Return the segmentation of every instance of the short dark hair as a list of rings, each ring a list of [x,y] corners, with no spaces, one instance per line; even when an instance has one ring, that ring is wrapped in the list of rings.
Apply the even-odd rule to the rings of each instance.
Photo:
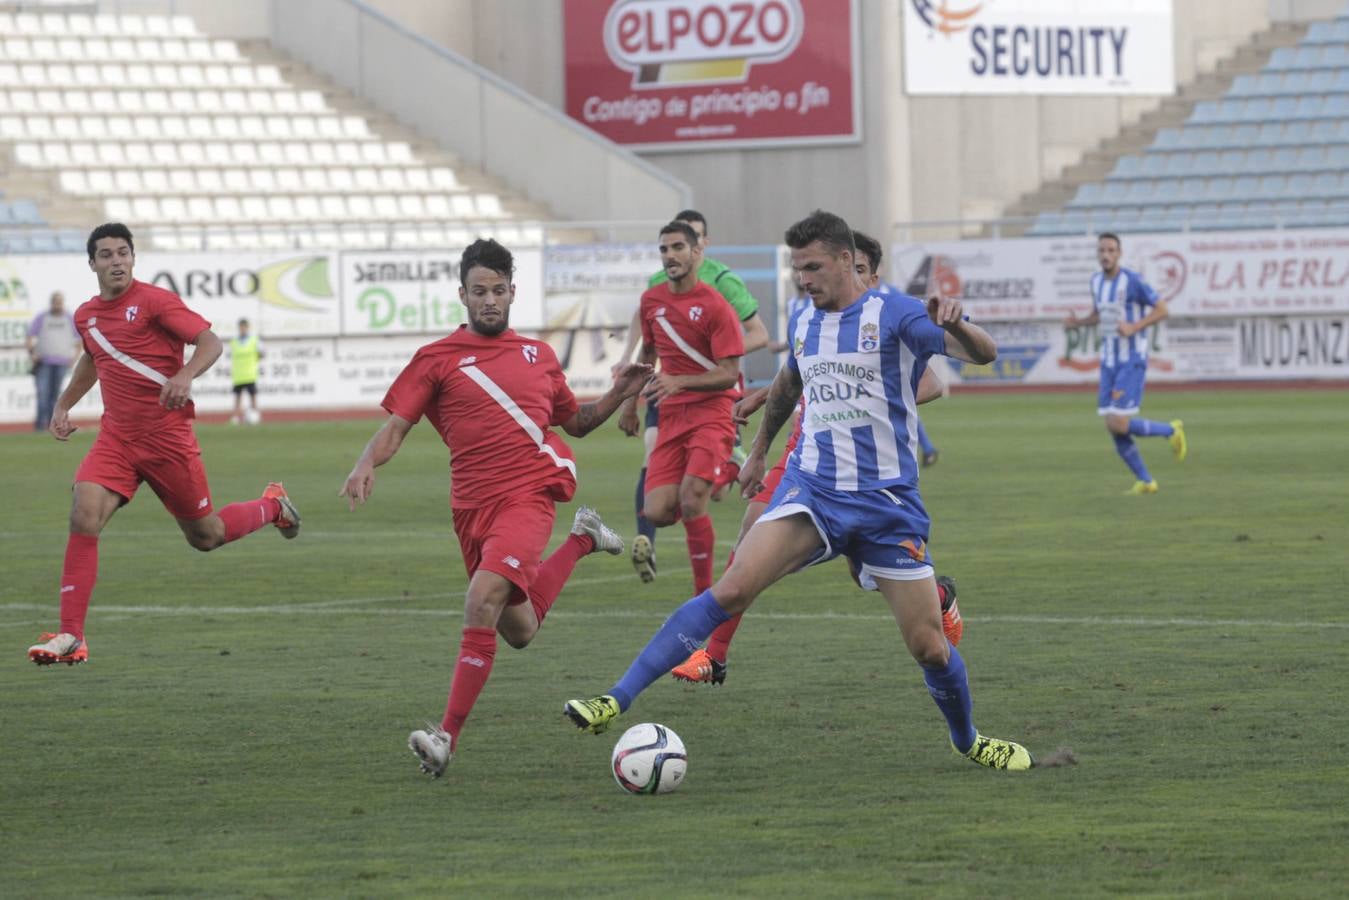
[[[696,232],[687,221],[677,220],[670,222],[663,226],[659,233],[661,237],[670,233],[678,233],[684,236],[692,246],[698,245],[698,236]]]
[[[1110,239],[1115,241],[1118,247],[1122,249],[1122,242],[1117,234],[1110,232],[1103,232],[1098,235],[1098,241],[1105,239]]]
[[[237,325],[244,326],[248,326],[250,323],[247,318],[242,317],[238,320]]]
[[[791,249],[802,249],[817,240],[837,251],[856,252],[852,230],[844,219],[834,214],[818,209],[805,218],[792,225],[785,233],[784,241]]]
[[[873,274],[878,273],[883,256],[882,247],[877,240],[860,231],[853,231],[853,238],[856,249],[867,257],[871,270]]]
[[[512,254],[495,239],[477,239],[466,248],[461,257],[459,269],[461,284],[466,285],[468,274],[472,268],[481,266],[509,279],[513,278],[514,266]]]
[[[702,224],[704,236],[708,233],[708,224],[704,215],[699,211],[692,209],[685,209],[676,214],[675,220],[686,222],[698,222]]]
[[[132,234],[127,226],[119,222],[109,222],[94,228],[87,239],[87,247],[88,257],[92,261],[95,256],[97,242],[101,239],[108,238],[120,238],[126,241],[134,256],[135,250]]]

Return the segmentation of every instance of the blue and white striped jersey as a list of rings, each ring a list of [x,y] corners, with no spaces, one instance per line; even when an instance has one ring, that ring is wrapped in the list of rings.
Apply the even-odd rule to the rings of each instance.
[[[1121,267],[1113,279],[1108,279],[1100,270],[1090,278],[1094,309],[1099,313],[1100,357],[1101,367],[1106,368],[1129,363],[1146,363],[1150,338],[1149,329],[1145,329],[1128,338],[1119,337],[1117,326],[1120,321],[1135,322],[1147,316],[1147,308],[1155,305],[1159,299],[1154,289],[1145,282],[1137,272]]]
[[[802,377],[804,407],[801,438],[788,465],[823,486],[842,491],[867,491],[898,486],[917,487],[918,476],[915,392],[930,356],[945,352],[945,332],[928,318],[925,304],[893,288],[887,293],[872,289],[842,312],[827,312],[810,307],[801,310],[788,325],[792,351],[786,363]]]

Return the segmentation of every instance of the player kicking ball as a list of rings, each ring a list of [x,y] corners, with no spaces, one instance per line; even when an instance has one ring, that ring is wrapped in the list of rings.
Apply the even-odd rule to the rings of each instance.
[[[576,492],[576,465],[568,445],[549,429],[558,426],[574,437],[583,437],[610,417],[627,397],[636,395],[653,372],[650,366],[630,363],[616,373],[613,387],[597,401],[579,405],[549,344],[514,333],[509,327],[509,311],[515,296],[513,255],[495,240],[478,240],[465,251],[460,262],[460,296],[470,321],[449,336],[421,348],[394,381],[381,405],[390,415],[365,448],[340,491],[352,510],[371,497],[377,468],[392,460],[412,426],[426,416],[450,450],[452,518],[469,578],[462,633],[445,712],[439,724],[411,732],[408,742],[424,773],[440,778],[459,747],[460,733],[492,670],[499,636],[516,649],[529,645],[580,558],[595,551],[622,554],[624,541],[585,506],[577,510],[569,537],[546,559],[542,559],[555,521],[555,503],[569,501]]]
[[[116,511],[131,501],[141,483],[148,482],[194,549],[212,551],[272,523],[287,539],[297,536],[301,518],[280,483],[269,483],[260,498],[213,509],[207,478],[192,425],[194,411],[190,386],[219,358],[223,347],[208,321],[185,306],[176,294],[133,278],[135,255],[132,233],[123,223],[107,223],[92,230],[87,242],[89,266],[98,279],[99,293],[78,308],[74,318],[84,349],[56,406],[48,429],[58,441],[66,441],[77,429],[69,420],[70,409],[97,383],[105,406],[99,433],[75,474],[69,532],[61,580],[59,632],[45,634],[28,651],[28,658],[39,665],[84,663],[90,656],[83,629],[97,576],[99,535]],[[185,344],[196,346],[190,361],[183,363]]]
[[[762,486],[767,453],[778,430],[788,421],[799,398],[805,396],[800,452],[793,456],[768,508],[746,535],[729,570],[714,585],[677,608],[606,695],[566,702],[563,713],[578,728],[601,734],[646,689],[722,623],[747,609],[757,596],[786,575],[842,554],[859,570],[861,585],[883,595],[946,723],[954,752],[984,767],[1015,771],[1031,769],[1037,762],[1022,744],[980,734],[973,721],[971,692],[963,659],[943,634],[937,588],[927,544],[930,522],[917,488],[919,462],[911,452],[914,394],[928,358],[940,353],[979,365],[996,359],[996,344],[986,332],[965,320],[957,298],[933,298],[926,304],[910,297],[865,289],[855,278],[853,230],[837,215],[818,211],[789,228],[785,236],[794,268],[813,302],[790,323],[791,355],[773,382],[760,427],[741,475],[741,485],[754,492]]]

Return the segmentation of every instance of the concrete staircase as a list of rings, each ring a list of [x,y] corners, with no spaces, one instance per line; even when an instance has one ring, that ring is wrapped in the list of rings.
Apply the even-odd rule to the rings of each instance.
[[[1004,211],[1004,218],[1027,220],[997,226],[997,235],[1009,237],[1023,235],[1039,213],[1062,208],[1084,183],[1101,181],[1111,172],[1120,156],[1141,152],[1151,144],[1161,129],[1181,126],[1188,118],[1199,101],[1219,99],[1227,92],[1238,75],[1257,73],[1264,67],[1275,49],[1296,45],[1307,32],[1308,24],[1279,23],[1256,35],[1229,57],[1220,61],[1212,72],[1206,73],[1178,89],[1177,94],[1164,100],[1158,108],[1142,116],[1139,121],[1085,153],[1081,161],[1065,169],[1060,177],[1021,197]],[[994,225],[985,226],[979,237],[994,237]]]

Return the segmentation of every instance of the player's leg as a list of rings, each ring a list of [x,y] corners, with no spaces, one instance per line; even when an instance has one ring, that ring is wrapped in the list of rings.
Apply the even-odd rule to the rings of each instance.
[[[611,721],[628,708],[642,690],[662,676],[711,634],[715,627],[748,608],[758,594],[778,580],[819,557],[825,543],[808,515],[799,513],[756,523],[740,546],[734,563],[710,590],[702,592],[675,610],[634,660],[628,670],[607,694],[592,699],[568,701],[563,711],[576,726],[597,734],[606,730]]]
[[[242,403],[243,385],[235,385],[232,386],[233,400],[233,411],[230,420],[230,424],[237,425],[241,423],[242,419]]]
[[[711,517],[707,512],[713,488],[713,481],[693,474],[686,474],[679,485],[678,496],[680,515],[685,531],[695,593],[700,593],[712,586],[715,550],[715,531]]]
[[[679,520],[679,487],[685,470],[687,449],[681,437],[673,428],[668,427],[659,431],[657,440],[648,458],[644,482],[643,515],[656,527],[665,527]]]
[[[195,437],[191,433],[163,436],[138,464],[138,470],[176,521],[191,547],[203,551],[213,550],[246,536],[268,525],[275,525],[288,540],[298,533],[300,522],[298,511],[280,483],[269,483],[259,498],[232,503],[215,512],[211,502],[209,484]]]
[[[1146,419],[1136,415],[1128,419],[1127,432],[1130,437],[1161,437],[1166,438],[1175,458],[1179,461],[1184,461],[1188,450],[1186,437],[1182,420],[1177,419],[1167,422]],[[1130,404],[1134,409],[1140,409],[1145,386],[1146,364],[1130,366],[1130,383],[1128,389]]]
[[[1103,416],[1107,431],[1111,434],[1117,454],[1134,475],[1136,482],[1129,492],[1137,494],[1157,492],[1157,486],[1150,473],[1135,442],[1129,432],[1129,421],[1137,413],[1142,387],[1141,367],[1123,365],[1102,368],[1098,399],[1098,414]]]
[[[926,467],[936,464],[939,458],[939,452],[929,437],[922,420],[918,419],[916,423],[917,437],[921,451],[921,466]]]
[[[632,544],[631,561],[640,579],[645,583],[653,582],[657,571],[655,552],[656,525],[647,518],[644,512],[648,470],[651,454],[658,441],[659,404],[648,403],[646,407],[643,435],[644,451],[643,463],[635,489],[635,501],[637,534]]]
[[[889,605],[901,631],[906,647],[922,669],[929,692],[947,722],[951,743],[956,752],[982,765],[997,769],[1022,770],[1031,768],[1035,762],[1028,750],[1015,742],[981,736],[973,723],[971,695],[966,667],[958,650],[949,644],[942,631],[936,585],[929,569],[924,577],[905,580],[875,577],[875,583]]]

